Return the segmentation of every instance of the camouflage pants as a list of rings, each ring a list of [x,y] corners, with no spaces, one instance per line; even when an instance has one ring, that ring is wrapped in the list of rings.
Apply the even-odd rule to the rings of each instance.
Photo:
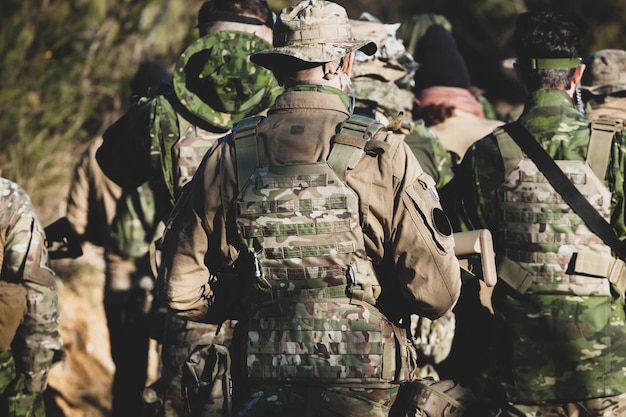
[[[216,325],[194,322],[183,319],[173,314],[167,314],[161,354],[162,370],[161,378],[149,389],[154,390],[160,404],[158,407],[150,406],[145,409],[149,410],[144,413],[144,417],[182,417],[186,415],[186,409],[182,395],[181,381],[182,377],[182,367],[186,358],[195,346],[214,343],[226,346],[230,344],[234,324],[227,322],[220,327]],[[223,397],[220,389],[207,399],[208,404],[204,408],[203,417],[214,415],[222,415],[222,407]],[[146,390],[143,395],[146,401]],[[150,413],[149,409],[156,409]]]
[[[382,388],[354,387],[323,387],[292,385],[266,386],[251,390],[245,402],[240,406],[235,414],[238,417],[263,417],[267,416],[288,417],[294,416],[303,417],[433,417],[461,417],[465,410],[474,400],[472,394],[466,389],[450,381],[435,381],[423,380]]]
[[[46,417],[46,411],[42,393],[25,393],[23,378],[16,378],[15,367],[11,351],[8,351],[0,352],[0,416],[7,417]]]
[[[509,409],[503,411],[496,415],[499,417],[601,417],[618,417],[626,415],[626,393],[616,396],[606,397],[571,403],[550,405],[529,405],[511,404]]]

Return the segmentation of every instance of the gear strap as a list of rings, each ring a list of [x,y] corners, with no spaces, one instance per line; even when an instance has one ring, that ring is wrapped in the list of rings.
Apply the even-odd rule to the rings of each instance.
[[[605,119],[595,119],[591,125],[591,133],[586,161],[598,178],[602,180],[606,177],[606,172],[610,156],[612,141],[614,134],[622,129],[623,122],[619,120]]]

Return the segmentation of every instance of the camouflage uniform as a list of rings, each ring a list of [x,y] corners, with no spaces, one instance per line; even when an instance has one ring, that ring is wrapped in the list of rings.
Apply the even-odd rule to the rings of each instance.
[[[622,96],[626,88],[626,50],[604,49],[589,55],[582,61],[587,66],[581,81],[581,88],[583,92],[583,99],[587,106],[586,116],[591,120],[601,118],[626,120],[626,99]]]
[[[251,125],[260,164],[282,170],[297,162],[309,166],[325,161],[331,151],[333,136],[350,115],[351,99],[339,89],[329,86],[297,83],[289,86],[270,109],[266,119],[247,119],[237,124],[237,131],[221,140],[207,153],[194,178],[183,192],[172,214],[163,239],[163,259],[158,281],[170,307],[184,317],[211,322],[235,315],[248,323],[248,310],[257,298],[249,283],[254,265],[239,235],[237,222],[242,213],[233,204],[241,186],[258,183],[238,177],[241,161],[237,159],[235,144],[238,130]],[[375,304],[401,318],[415,312],[433,319],[447,312],[457,299],[460,284],[458,263],[452,250],[452,238],[443,226],[447,223],[437,200],[433,179],[423,172],[409,148],[397,135],[380,131],[371,141],[382,148],[363,158],[346,176],[346,182],[356,195],[357,214],[350,212],[350,221],[357,225],[343,232],[361,234],[361,226],[366,232],[356,267],[357,283],[378,296],[379,285],[367,286],[365,273],[374,263],[378,278],[386,289]],[[381,353],[373,349],[366,357],[351,350],[344,356],[330,352],[310,355],[311,342],[307,316],[315,316],[310,323],[322,326],[333,317],[332,308],[344,298],[345,276],[323,277],[327,267],[311,268],[301,272],[311,276],[311,285],[295,276],[293,282],[279,282],[266,265],[261,266],[274,285],[288,285],[288,291],[275,291],[289,298],[290,290],[314,293],[315,289],[299,287],[318,284],[320,292],[340,290],[340,298],[287,303],[281,316],[272,316],[270,330],[262,333],[259,349],[302,349],[305,357],[318,362],[320,373],[343,366],[329,363],[342,358],[351,362],[343,367],[351,381],[343,387],[334,375],[325,374],[336,383],[306,382],[310,367],[297,367],[297,357],[280,353],[273,362],[266,354],[239,356],[246,342],[233,343],[233,363],[238,371],[245,367],[262,371],[267,365],[268,377],[265,381],[254,380],[246,389],[241,374],[233,375],[233,393],[238,415],[343,415],[347,416],[388,415],[398,394],[406,385],[388,381],[375,383],[358,373],[381,369],[375,365]],[[283,11],[274,29],[274,48],[251,55],[254,62],[267,66],[277,53],[311,62],[330,62],[358,49],[373,53],[371,42],[353,40],[344,8],[325,1],[305,1]],[[313,38],[310,46],[298,44],[302,38],[292,36],[291,29],[276,31],[285,21],[309,18],[317,24],[338,28],[346,40],[324,43]],[[324,247],[310,238],[290,235],[276,238],[287,254],[306,248]],[[339,349],[364,346],[356,339],[368,336],[369,331],[348,325],[345,329],[336,328],[336,338],[347,332],[355,338],[341,342]],[[366,326],[379,315],[364,302],[346,316]],[[269,376],[272,369],[281,368],[284,362],[305,379],[292,383]],[[302,317],[303,340],[283,326]],[[270,311],[262,308],[250,323],[263,323]],[[298,265],[308,261],[295,255],[291,269],[299,271]],[[324,35],[324,31],[308,32],[310,23],[306,22],[296,30]],[[251,336],[240,324],[242,338]],[[268,262],[267,251],[260,262]],[[380,340],[372,341],[380,349]],[[338,284],[325,279],[344,281]]]
[[[624,293],[617,285],[610,284],[607,278],[581,278],[572,271],[549,263],[555,260],[567,264],[573,252],[599,247],[581,225],[581,221],[557,222],[561,216],[549,216],[548,211],[562,210],[554,203],[545,207],[546,215],[538,233],[518,234],[517,241],[512,235],[511,222],[518,221],[518,225],[533,224],[532,216],[514,217],[515,201],[504,197],[523,191],[517,188],[524,181],[506,182],[511,166],[516,164],[505,150],[513,140],[499,140],[494,133],[477,142],[469,149],[454,180],[465,220],[471,227],[487,227],[494,232],[499,277],[519,278],[523,267],[533,279],[528,290],[519,292],[500,281],[493,294],[493,305],[496,313],[494,349],[491,353],[492,365],[489,369],[488,382],[495,393],[501,392],[518,411],[512,415],[539,416],[577,415],[575,409],[588,415],[622,415],[626,409],[623,394],[626,390],[626,378],[623,372],[626,360],[617,350],[626,340],[624,324]],[[519,120],[554,160],[585,161],[590,135],[590,122],[576,110],[569,95],[565,91],[541,89],[530,94]],[[598,202],[604,201],[607,212],[610,204],[610,220],[617,235],[625,237],[624,218],[624,134],[615,135],[605,182],[611,194]],[[545,197],[538,194],[538,199],[523,199],[518,202],[543,201]],[[519,179],[532,177],[529,172],[525,178],[522,167]],[[544,236],[533,242],[532,236]],[[589,293],[592,283],[597,288]],[[503,217],[505,208],[510,216]]]
[[[4,416],[45,416],[45,409],[42,395],[47,386],[48,373],[52,365],[63,357],[63,342],[58,332],[59,316],[54,272],[50,268],[45,242],[45,235],[28,195],[16,183],[0,177],[1,233],[0,240],[3,244],[0,298],[5,301],[7,284],[11,283],[22,285],[26,290],[21,292],[24,317],[15,317],[20,320],[10,345],[0,347],[0,414]],[[6,327],[7,312],[3,311],[2,332],[13,332]]]
[[[174,74],[173,93],[185,109],[173,108],[162,111],[154,123],[159,123],[164,134],[176,131],[180,138],[174,145],[171,154],[162,156],[169,159],[170,172],[164,172],[166,183],[160,190],[169,190],[170,205],[174,202],[187,182],[192,178],[203,156],[216,141],[230,130],[231,125],[245,117],[267,110],[280,89],[270,72],[249,62],[248,54],[269,47],[269,43],[255,35],[245,32],[223,30],[204,36],[187,47],[178,60]],[[156,414],[171,417],[185,416],[185,401],[181,394],[182,365],[189,354],[196,346],[213,344],[229,346],[235,322],[230,320],[222,325],[194,322],[167,312],[161,352],[162,370],[160,379],[144,393],[144,399],[149,403],[161,398],[162,404]],[[207,404],[202,411],[203,415],[222,415],[222,391],[216,390],[206,400]],[[168,213],[173,206],[169,205],[159,212]]]

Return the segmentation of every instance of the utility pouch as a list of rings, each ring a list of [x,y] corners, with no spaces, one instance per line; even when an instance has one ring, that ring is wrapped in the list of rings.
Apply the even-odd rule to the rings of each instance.
[[[225,346],[217,344],[209,344],[207,345],[198,345],[187,357],[182,368],[182,394],[185,404],[187,417],[200,417],[204,415],[204,410],[207,406],[214,410],[218,407],[218,402],[222,402],[222,416],[231,416],[232,381],[230,372],[231,360],[229,349]]]
[[[0,352],[8,350],[14,337],[18,327],[27,311],[27,290],[23,285],[4,281],[0,281]]]

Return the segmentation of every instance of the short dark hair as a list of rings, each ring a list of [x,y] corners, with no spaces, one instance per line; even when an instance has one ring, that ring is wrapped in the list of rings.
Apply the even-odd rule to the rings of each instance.
[[[518,62],[526,88],[532,91],[542,88],[562,88],[569,87],[575,68],[557,69],[532,69],[531,59],[548,58],[578,58],[582,56],[581,41],[588,27],[577,14],[567,8],[555,6],[546,6],[520,14],[517,18],[514,35],[515,47]]]
[[[267,0],[206,0],[202,5],[198,13],[198,27],[210,22],[226,20],[229,21],[238,21],[242,23],[249,23],[251,22],[242,21],[236,18],[242,16],[248,16],[260,22],[252,24],[262,24],[272,28],[273,26],[273,14],[267,3]]]

